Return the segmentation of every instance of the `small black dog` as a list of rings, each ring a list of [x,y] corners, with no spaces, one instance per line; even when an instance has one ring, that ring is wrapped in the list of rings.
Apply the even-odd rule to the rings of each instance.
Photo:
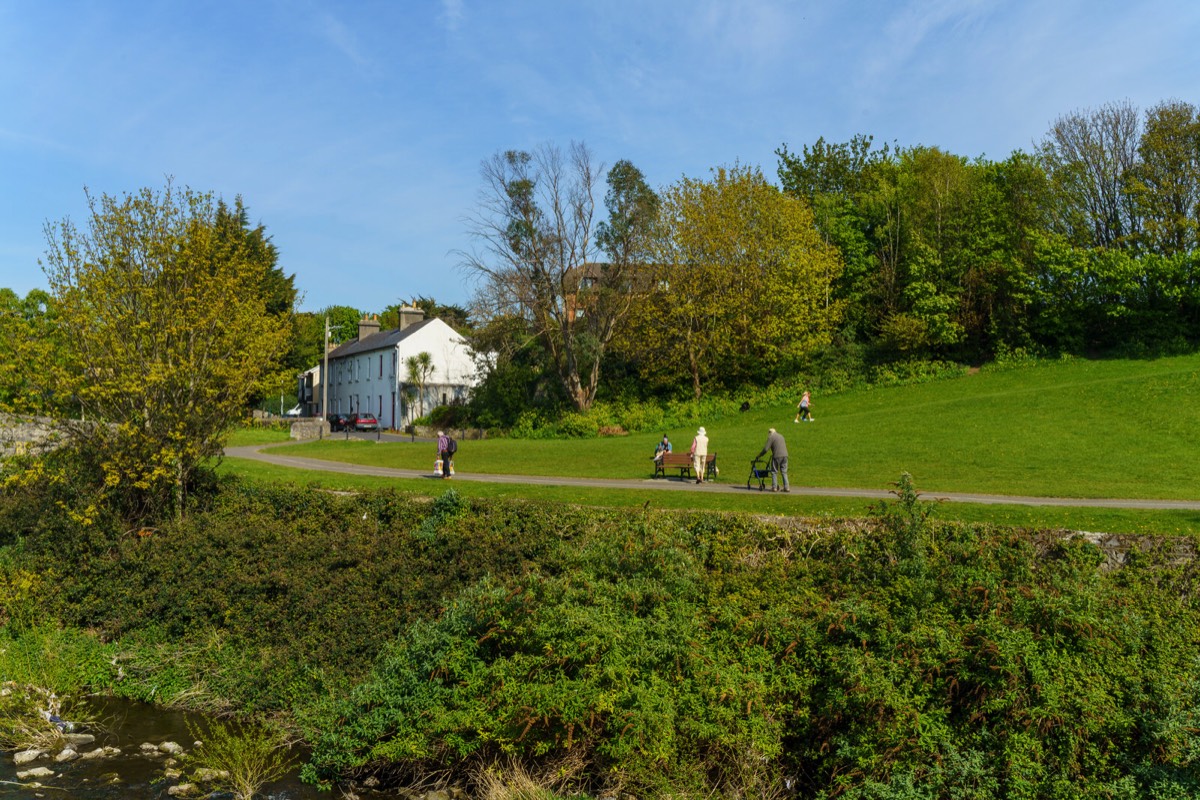
[[[750,405],[748,401],[744,401],[740,407],[740,412],[745,412],[750,409]]]

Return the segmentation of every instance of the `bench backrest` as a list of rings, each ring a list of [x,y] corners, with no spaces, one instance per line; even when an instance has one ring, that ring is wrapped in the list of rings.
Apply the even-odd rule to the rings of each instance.
[[[692,456],[685,452],[673,453],[664,454],[663,461],[664,465],[690,465],[692,462]],[[715,460],[715,453],[710,453],[705,456],[706,463]]]

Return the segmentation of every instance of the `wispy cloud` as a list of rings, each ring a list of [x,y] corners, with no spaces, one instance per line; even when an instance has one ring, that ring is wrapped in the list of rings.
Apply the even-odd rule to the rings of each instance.
[[[863,69],[864,83],[876,83],[884,76],[896,74],[916,58],[939,32],[967,27],[987,14],[995,4],[995,0],[917,0],[902,7],[889,18],[882,31],[882,38],[873,57],[866,62]]]
[[[320,32],[332,45],[358,67],[369,67],[371,62],[362,52],[358,40],[353,31],[338,19],[329,14],[323,14],[319,21]]]
[[[797,15],[788,10],[775,0],[740,0],[734,3],[720,2],[709,2],[699,7],[690,16],[692,33],[705,48],[727,54],[736,53],[743,59],[758,63],[773,59],[795,44],[794,31]]]
[[[457,30],[465,15],[464,3],[463,0],[441,0],[442,12],[440,16],[440,20],[448,30],[453,31]]]

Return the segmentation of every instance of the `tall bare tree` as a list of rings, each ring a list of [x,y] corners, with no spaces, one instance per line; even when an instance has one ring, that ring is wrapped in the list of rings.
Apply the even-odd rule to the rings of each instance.
[[[483,321],[513,316],[525,320],[533,333],[542,342],[575,409],[586,410],[594,401],[604,355],[616,329],[629,310],[631,272],[648,247],[644,243],[644,230],[651,224],[655,202],[641,175],[630,163],[622,161],[609,174],[609,222],[598,226],[596,219],[597,182],[603,170],[583,143],[572,143],[566,152],[548,143],[532,151],[501,151],[482,163],[483,183],[478,208],[468,220],[468,230],[477,248],[460,254],[462,268],[476,280],[475,311]],[[599,262],[606,251],[608,262]]]
[[[1140,133],[1139,111],[1127,101],[1107,104],[1098,109],[1074,112],[1058,118],[1041,144],[1040,151],[1042,163],[1060,197],[1061,212],[1058,222],[1060,228],[1079,246],[1120,247],[1130,244],[1140,231],[1140,217],[1127,188],[1137,162]]]

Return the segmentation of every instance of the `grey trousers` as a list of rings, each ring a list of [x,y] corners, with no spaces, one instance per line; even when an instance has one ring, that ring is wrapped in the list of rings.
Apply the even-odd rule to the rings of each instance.
[[[782,488],[786,489],[790,489],[788,475],[788,457],[781,458],[772,458],[770,462],[770,472],[773,490],[778,488],[777,480],[778,482],[777,474],[782,473]]]

